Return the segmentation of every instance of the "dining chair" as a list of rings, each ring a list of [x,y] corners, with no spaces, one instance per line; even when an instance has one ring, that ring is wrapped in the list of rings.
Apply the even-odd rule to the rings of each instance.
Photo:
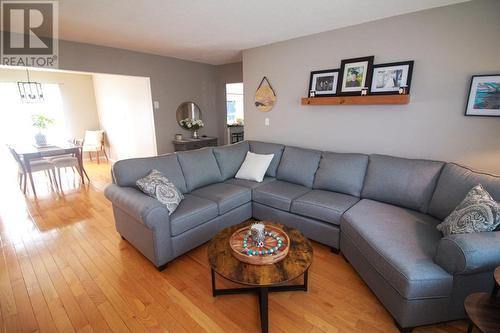
[[[71,169],[75,174],[78,173],[80,177],[84,176],[81,173],[78,158],[75,154],[67,154],[63,155],[59,155],[51,157],[44,158],[49,161],[54,167],[57,174],[59,185],[60,190],[62,191],[61,169],[71,168]],[[73,139],[69,141],[76,146],[82,146],[82,140],[77,139]],[[83,173],[90,183],[90,179],[84,168],[82,168]]]
[[[108,157],[105,150],[104,143],[104,131],[100,130],[94,131],[86,130],[85,133],[82,150],[84,152],[88,152],[91,162],[92,160],[92,151],[96,154],[97,163],[100,164],[99,155],[102,152],[108,162]]]
[[[55,167],[51,162],[44,159],[40,159],[38,160],[30,160],[31,173],[35,172],[44,171],[49,178],[52,184],[56,184],[55,185],[57,189],[58,185],[55,175]],[[19,186],[25,195],[26,194],[27,188],[27,169],[24,161],[23,160],[12,147],[8,146],[10,152],[16,162],[18,166],[18,176]]]

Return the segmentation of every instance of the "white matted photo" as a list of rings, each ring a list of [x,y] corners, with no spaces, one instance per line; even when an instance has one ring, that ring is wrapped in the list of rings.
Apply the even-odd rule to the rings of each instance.
[[[327,70],[315,71],[311,72],[310,76],[309,93],[314,90],[315,96],[333,96],[337,94],[337,90],[339,73],[339,69],[333,69]]]
[[[465,113],[466,116],[500,116],[500,74],[494,74],[490,75],[476,75],[472,76],[468,100]]]
[[[372,82],[370,92],[373,94],[398,94],[401,87],[406,87],[406,93],[409,93],[413,67],[413,61],[407,61],[403,62],[392,63],[373,65],[373,71]]]
[[[341,68],[340,72],[342,76],[341,77],[340,93],[344,95],[358,95],[364,87],[369,87],[371,80],[372,73],[371,73],[373,62],[374,57],[372,56],[359,58],[347,59],[341,61]]]

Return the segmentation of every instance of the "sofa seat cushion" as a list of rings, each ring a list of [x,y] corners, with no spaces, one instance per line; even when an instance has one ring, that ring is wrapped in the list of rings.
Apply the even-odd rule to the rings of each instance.
[[[217,183],[195,190],[190,194],[212,201],[216,203],[218,207],[218,211],[220,215],[251,201],[251,190],[248,188],[225,183]]]
[[[246,187],[252,189],[256,188],[261,185],[275,180],[275,178],[271,177],[264,177],[263,181],[262,182],[258,182],[249,180],[233,178],[226,180],[225,183],[239,186]]]
[[[339,226],[342,214],[359,201],[359,198],[341,193],[319,190],[313,190],[296,199],[292,202],[291,211],[293,213],[319,220],[337,225]]]
[[[299,185],[282,181],[275,180],[254,188],[252,193],[253,201],[275,208],[285,211],[290,211],[292,201],[310,191],[309,188]]]
[[[173,212],[170,216],[171,235],[176,236],[185,232],[214,218],[218,216],[218,208],[215,202],[202,198],[188,194],[186,194],[174,213]]]
[[[430,216],[411,210],[375,201],[364,199],[357,203],[344,214],[341,223],[341,238],[346,237],[354,244],[378,273],[403,297],[408,300],[417,299],[447,297],[452,293],[453,277],[432,260],[442,235],[435,227],[440,222]]]

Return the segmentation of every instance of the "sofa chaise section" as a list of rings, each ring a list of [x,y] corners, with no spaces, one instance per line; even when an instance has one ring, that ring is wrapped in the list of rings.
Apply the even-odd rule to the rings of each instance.
[[[402,327],[414,327],[431,321],[438,322],[447,315],[447,309],[451,298],[454,277],[432,260],[441,237],[441,233],[435,228],[439,221],[427,215],[408,209],[364,198],[344,215],[341,226],[341,251],[388,309]],[[424,312],[420,306],[425,303],[427,307]]]
[[[465,317],[463,305],[464,298],[472,292],[491,291],[493,267],[500,264],[500,248],[498,232],[488,232],[477,234],[466,234],[443,237],[436,227],[460,202],[471,188],[479,183],[483,184],[494,196],[500,194],[500,178],[489,175],[482,175],[452,163],[445,164],[441,162],[405,159],[378,155],[371,155],[361,195],[363,199],[343,215],[341,225],[341,251],[393,316],[399,326],[407,329],[417,326],[458,319]]]

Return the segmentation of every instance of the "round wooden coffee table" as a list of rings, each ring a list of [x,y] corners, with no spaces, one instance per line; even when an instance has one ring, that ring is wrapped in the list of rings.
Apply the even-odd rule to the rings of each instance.
[[[245,293],[254,293],[259,296],[260,316],[262,332],[268,332],[268,292],[297,291],[307,291],[308,285],[308,270],[312,262],[313,250],[310,241],[297,230],[274,222],[263,221],[264,224],[279,227],[287,233],[290,239],[290,249],[286,258],[274,264],[268,265],[252,265],[239,261],[232,255],[229,240],[232,234],[237,230],[252,223],[252,220],[224,229],[211,240],[208,246],[208,257],[211,268],[212,290],[214,296]],[[215,273],[230,281],[247,286],[242,288],[217,289],[215,282]],[[303,283],[290,285],[288,283],[298,278],[303,275]]]

